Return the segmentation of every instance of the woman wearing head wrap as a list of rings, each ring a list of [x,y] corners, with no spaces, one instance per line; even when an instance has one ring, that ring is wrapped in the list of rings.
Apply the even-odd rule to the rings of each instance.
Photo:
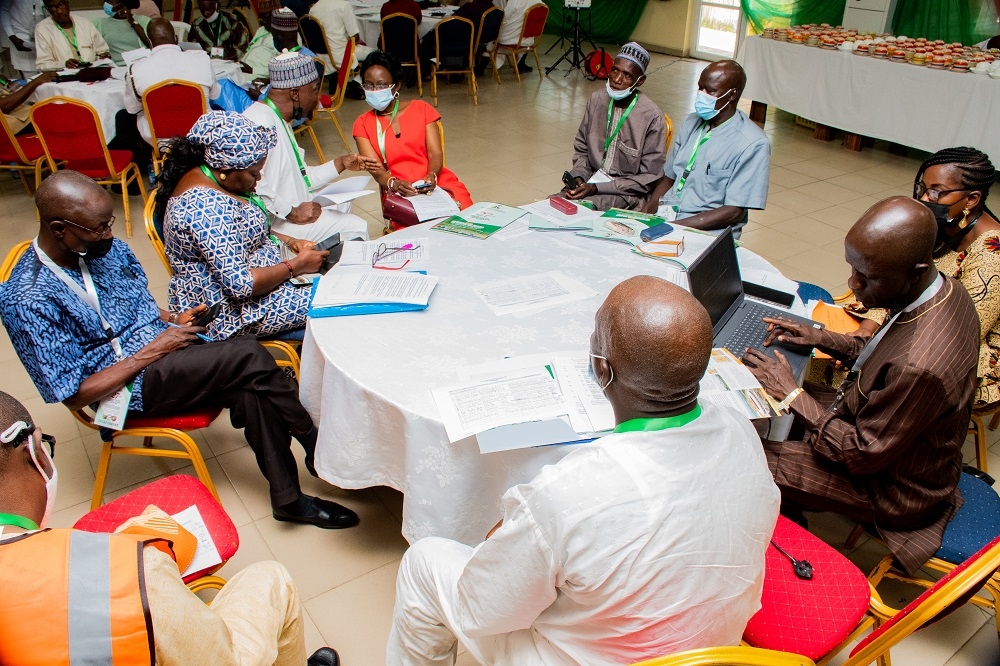
[[[197,121],[186,138],[175,138],[170,144],[156,196],[156,217],[163,220],[164,244],[173,272],[168,291],[172,310],[186,310],[194,304],[223,304],[218,317],[208,325],[209,335],[215,339],[225,339],[238,334],[271,335],[304,327],[308,308],[309,290],[297,287],[289,281],[296,275],[318,272],[329,252],[316,252],[314,244],[270,233],[268,213],[262,201],[253,193],[268,152],[276,143],[275,129],[259,127],[241,115],[227,112],[210,112]],[[297,255],[285,261],[279,240]]]

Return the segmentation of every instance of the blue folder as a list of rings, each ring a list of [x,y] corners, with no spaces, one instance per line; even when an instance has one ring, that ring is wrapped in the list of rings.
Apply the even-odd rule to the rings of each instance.
[[[419,305],[392,303],[364,303],[345,305],[316,307],[312,305],[320,279],[315,279],[311,290],[308,316],[312,318],[320,318],[361,315],[425,310],[428,305]]]

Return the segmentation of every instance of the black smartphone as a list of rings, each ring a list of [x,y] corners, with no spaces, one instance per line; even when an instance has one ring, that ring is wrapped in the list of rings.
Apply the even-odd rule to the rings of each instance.
[[[564,173],[562,176],[562,180],[565,184],[566,188],[571,190],[577,187],[576,179],[568,171],[564,171]]]
[[[415,186],[416,192],[424,192],[434,188],[434,183],[425,183],[419,186]]]
[[[319,251],[328,251],[341,243],[341,238],[339,233],[336,233],[331,236],[317,243],[315,249]]]
[[[191,325],[199,327],[204,327],[218,316],[221,310],[222,302],[220,301],[208,307],[208,309],[194,317],[191,321]]]

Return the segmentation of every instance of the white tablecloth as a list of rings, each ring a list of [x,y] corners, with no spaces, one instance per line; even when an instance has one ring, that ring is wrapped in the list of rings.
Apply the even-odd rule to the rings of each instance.
[[[377,8],[372,7],[367,9],[354,9],[357,15],[360,31],[360,36],[366,45],[377,48],[380,31],[380,14]],[[428,9],[423,10],[423,18],[418,27],[418,35],[420,39],[430,33],[443,17],[430,15],[445,13],[450,15],[454,11],[455,7],[444,7],[440,8]]]
[[[634,274],[664,275],[666,264],[633,254],[625,244],[578,237],[571,232],[536,232],[506,241],[473,239],[429,230],[430,223],[398,232],[393,237],[429,237],[431,260],[428,273],[441,277],[426,311],[309,320],[302,350],[300,397],[320,428],[316,464],[319,476],[338,487],[356,489],[384,484],[404,492],[402,535],[410,541],[431,535],[451,538],[476,545],[501,516],[500,499],[508,487],[530,480],[544,465],[556,462],[572,448],[562,445],[481,455],[474,437],[450,444],[429,389],[458,382],[458,368],[511,356],[567,350],[588,350],[595,312],[612,288]],[[494,315],[469,287],[493,280],[556,269],[598,291],[596,296],[524,319]],[[740,247],[740,265],[778,272],[768,262]]]
[[[753,37],[745,40],[738,58],[749,77],[743,97],[769,104],[816,122],[847,131],[929,151],[956,146],[972,146],[989,154],[994,161],[1000,160],[1000,134],[995,127],[1000,114],[1000,81],[985,75],[937,70],[863,56]]]

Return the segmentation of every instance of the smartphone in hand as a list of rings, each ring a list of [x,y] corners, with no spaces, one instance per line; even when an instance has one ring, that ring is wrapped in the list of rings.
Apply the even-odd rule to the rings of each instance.
[[[221,310],[222,302],[220,301],[208,307],[208,309],[197,315],[191,320],[191,325],[199,327],[204,327],[216,318],[217,318]]]

